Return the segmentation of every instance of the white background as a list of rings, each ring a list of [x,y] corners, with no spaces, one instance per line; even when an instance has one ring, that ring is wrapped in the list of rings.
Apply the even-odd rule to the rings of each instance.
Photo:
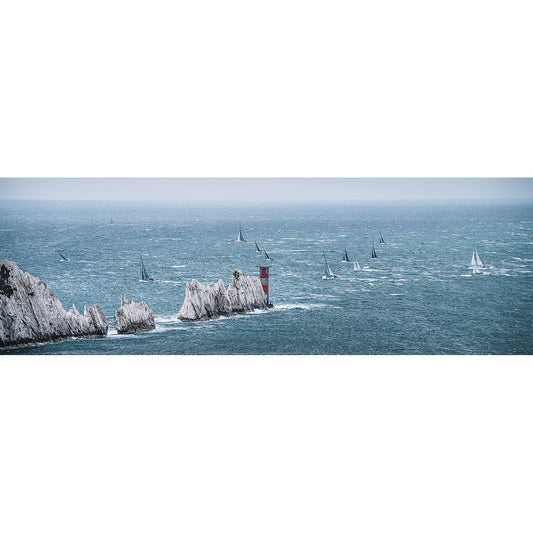
[[[295,532],[473,532],[532,531],[532,358],[524,357],[0,357],[0,530],[4,532]],[[532,117],[531,3],[511,1],[297,2],[127,2],[2,2],[0,20],[0,176],[416,176],[531,176]]]
[[[531,177],[533,136],[532,6],[530,1],[415,0],[399,1],[315,1],[273,0],[269,2],[239,1],[138,1],[94,0],[90,2],[52,0],[3,2],[0,20],[1,170],[2,176],[158,176],[225,177],[350,176]]]

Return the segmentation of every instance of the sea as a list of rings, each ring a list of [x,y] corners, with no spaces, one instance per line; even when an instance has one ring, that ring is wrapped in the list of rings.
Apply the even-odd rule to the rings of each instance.
[[[100,202],[6,201],[0,201],[0,258],[15,261],[19,267],[46,282],[67,311],[74,303],[81,313],[85,305],[100,305],[109,323],[109,334],[102,338],[69,340],[1,351],[0,354],[56,355],[405,355],[532,354],[533,346],[533,203],[441,203],[263,204]],[[222,278],[227,288],[233,268],[258,277],[260,265],[270,265],[270,309],[197,323],[182,323],[176,318],[185,296],[186,283],[194,279],[210,285]],[[156,328],[150,332],[127,335],[116,335],[115,311],[120,307],[121,295],[147,303],[154,313]],[[471,275],[470,263],[475,248],[486,267],[481,275]],[[140,255],[148,272],[155,282],[140,282]],[[324,255],[337,278],[324,280]],[[355,256],[363,270],[354,272],[354,262],[342,262],[345,248],[351,261]],[[247,243],[236,242],[240,223]],[[254,240],[273,260],[266,262],[264,253],[255,251]],[[373,244],[379,259],[370,259]],[[57,250],[70,259],[62,262]],[[387,244],[379,244],[380,232]]]

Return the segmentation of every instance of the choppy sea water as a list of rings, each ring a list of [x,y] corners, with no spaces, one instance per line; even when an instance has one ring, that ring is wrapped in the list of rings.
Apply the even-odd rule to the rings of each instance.
[[[0,258],[14,260],[20,268],[45,281],[65,307],[99,304],[111,325],[108,337],[97,339],[77,339],[0,352],[4,354],[441,354],[528,354],[533,352],[533,204],[483,204],[239,205],[182,205],[166,203],[76,202],[72,203],[5,201],[0,203]],[[207,322],[181,323],[176,317],[185,296],[185,283],[194,278],[211,285],[221,278],[227,287],[234,267],[255,276],[260,264],[271,264],[271,298],[276,308]],[[132,335],[116,335],[114,312],[120,305],[120,295],[145,302],[154,310],[156,331]],[[475,245],[483,262],[492,266],[481,275],[470,276],[469,264]],[[341,262],[345,246],[351,259],[355,254],[364,271],[354,272],[352,263]],[[140,283],[140,253],[154,283]],[[324,271],[323,250],[337,279],[322,280]],[[263,254],[254,252],[254,239],[274,260],[266,263]],[[240,221],[247,244],[236,243]],[[56,250],[62,250],[71,262],[61,262]],[[380,259],[370,259],[373,242]],[[388,244],[378,245],[380,231]]]

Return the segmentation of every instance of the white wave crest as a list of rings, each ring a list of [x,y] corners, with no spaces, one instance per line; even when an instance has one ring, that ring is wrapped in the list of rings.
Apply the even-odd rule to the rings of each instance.
[[[329,307],[327,304],[315,303],[317,304],[292,304],[283,304],[275,305],[274,310],[291,310],[295,309],[308,310]]]

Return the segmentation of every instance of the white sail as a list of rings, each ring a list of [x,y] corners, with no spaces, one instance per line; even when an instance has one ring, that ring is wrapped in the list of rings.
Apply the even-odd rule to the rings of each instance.
[[[241,227],[241,225],[239,222],[239,231],[238,238],[236,242],[241,242],[245,243],[247,242],[244,238]]]
[[[470,264],[470,268],[479,267],[483,267],[483,264],[480,259],[478,254],[477,249],[474,249],[472,255],[471,263]]]
[[[323,279],[328,279],[337,278],[337,276],[333,274],[333,273],[330,268],[325,256],[325,253],[323,252],[325,264],[325,274],[323,277]]]
[[[470,266],[472,270],[472,275],[478,274],[482,274],[482,273],[479,269],[480,267],[484,267],[480,260],[477,251],[476,247],[473,252],[471,261]]]
[[[358,271],[362,269],[361,268],[354,254],[354,271]]]
[[[481,267],[483,266],[483,264],[480,259],[476,248],[475,252],[475,256],[476,266]]]

